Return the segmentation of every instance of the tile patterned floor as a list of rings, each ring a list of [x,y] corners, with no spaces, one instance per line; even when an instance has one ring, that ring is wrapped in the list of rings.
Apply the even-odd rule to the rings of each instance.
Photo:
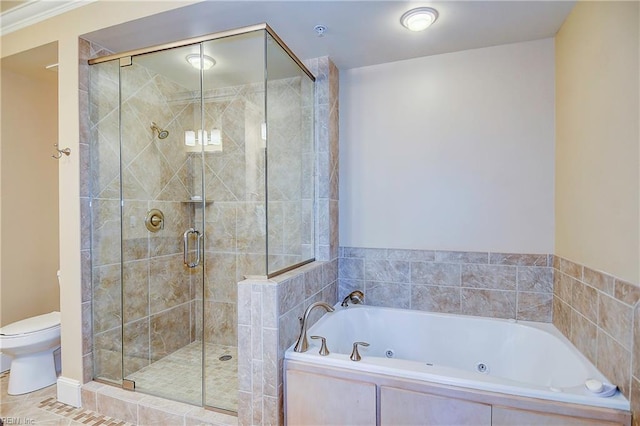
[[[201,342],[194,342],[129,376],[128,379],[134,380],[136,384],[136,389],[142,392],[196,405],[200,405],[201,401]],[[233,347],[206,343],[206,365],[205,370],[206,392],[205,398],[206,405],[235,412],[237,411],[237,393],[238,387],[237,374],[237,348]],[[232,358],[225,361],[219,359],[226,355]]]
[[[130,426],[129,423],[98,414],[92,411],[67,405],[56,401],[56,384],[28,394],[15,396],[7,394],[9,372],[0,373],[0,417],[6,426],[12,425],[61,426]]]

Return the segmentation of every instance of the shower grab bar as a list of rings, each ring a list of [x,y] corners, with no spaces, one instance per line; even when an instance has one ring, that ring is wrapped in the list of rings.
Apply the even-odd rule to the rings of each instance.
[[[194,268],[200,264],[200,254],[201,250],[200,243],[202,235],[201,233],[193,228],[189,228],[189,229],[185,231],[183,235],[184,257],[184,265],[190,268]],[[196,257],[195,262],[189,262],[189,238],[191,234],[196,235]]]

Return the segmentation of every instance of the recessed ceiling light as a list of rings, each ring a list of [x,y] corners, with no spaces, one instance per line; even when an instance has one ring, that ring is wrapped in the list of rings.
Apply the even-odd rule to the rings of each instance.
[[[192,66],[197,69],[207,70],[213,67],[217,63],[214,59],[206,55],[203,55],[201,64],[201,56],[198,54],[190,54],[185,57],[188,63]]]
[[[438,11],[429,7],[421,7],[419,8],[411,9],[403,14],[400,20],[403,26],[412,31],[422,31],[426,29],[435,22],[438,17]]]

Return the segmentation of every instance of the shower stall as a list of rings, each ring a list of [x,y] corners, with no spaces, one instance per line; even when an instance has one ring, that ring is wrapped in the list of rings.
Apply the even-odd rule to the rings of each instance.
[[[92,305],[94,379],[132,390],[227,411],[237,411],[237,283],[247,276],[271,276],[314,260],[314,77],[265,23],[260,25],[134,51],[90,59],[90,157]]]

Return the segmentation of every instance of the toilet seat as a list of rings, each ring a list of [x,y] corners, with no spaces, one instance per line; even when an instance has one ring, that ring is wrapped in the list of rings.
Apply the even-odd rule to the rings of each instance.
[[[7,337],[13,337],[26,335],[46,330],[50,328],[59,327],[60,325],[60,313],[56,311],[49,313],[29,318],[12,323],[0,328],[0,336]]]

